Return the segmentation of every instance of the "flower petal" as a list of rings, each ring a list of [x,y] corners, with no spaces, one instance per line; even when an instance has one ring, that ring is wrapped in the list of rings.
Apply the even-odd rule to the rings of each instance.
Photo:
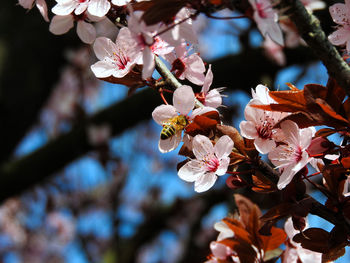
[[[55,14],[61,16],[63,16],[71,14],[75,8],[76,8],[78,4],[76,1],[66,0],[65,1],[61,1],[53,7],[51,11]]]
[[[205,97],[205,105],[208,106],[215,108],[218,108],[222,103],[222,97],[218,90],[217,89],[213,89],[209,91]]]
[[[195,182],[194,188],[196,192],[203,192],[209,190],[215,183],[217,179],[217,176],[213,173],[206,173],[199,177]]]
[[[232,151],[234,144],[232,140],[229,136],[225,135],[221,137],[220,137],[218,141],[216,143],[214,147],[214,151],[217,158],[220,159],[229,156]]]
[[[99,61],[92,65],[91,64],[91,69],[96,77],[99,78],[104,78],[108,77],[112,75],[114,71],[114,69],[111,64],[108,63],[104,61]]]
[[[164,105],[164,104],[155,108],[152,113],[152,116],[154,120],[155,121],[160,125],[162,125],[164,121],[169,120],[169,119],[174,117],[177,116],[176,108],[171,105]]]
[[[193,108],[195,103],[195,96],[193,91],[191,87],[186,85],[184,85],[176,89],[173,95],[173,104],[176,109],[179,113],[183,115],[187,115]]]
[[[216,171],[215,174],[219,176],[221,176],[225,174],[226,174],[230,161],[230,158],[229,157],[225,157],[220,160],[219,166]]]
[[[189,182],[195,182],[201,176],[205,173],[205,170],[201,161],[195,160],[191,160],[181,167],[178,172],[178,176],[183,180]]]
[[[254,124],[252,121],[242,121],[239,126],[240,127],[240,131],[242,136],[249,139],[253,139],[258,138],[258,133],[255,126],[255,122]]]
[[[173,136],[168,139],[164,140],[159,139],[158,149],[159,147],[160,152],[165,153],[169,152],[173,150],[178,146],[181,141],[181,132],[183,131],[180,131]]]
[[[349,20],[348,15],[350,10],[347,8],[345,4],[341,3],[337,3],[329,7],[329,11],[332,18],[334,22],[338,24],[343,25],[349,24]]]
[[[93,25],[82,20],[77,22],[77,33],[79,37],[84,43],[91,44],[93,43],[96,37],[96,31]]]
[[[255,139],[254,144],[256,148],[260,153],[265,154],[266,154],[273,150],[276,146],[276,144],[274,140],[270,139],[264,139],[259,137]]]
[[[50,32],[56,35],[60,35],[65,33],[69,31],[74,25],[73,21],[73,17],[72,15],[62,16],[57,16],[57,15],[53,17],[50,24],[49,29]]]
[[[93,15],[98,17],[102,17],[107,14],[111,6],[110,2],[106,0],[90,0],[88,8],[88,12]]]
[[[143,51],[142,56],[143,54],[143,63],[142,78],[145,79],[149,78],[152,76],[155,66],[154,55],[151,50],[148,46],[146,46]]]
[[[49,22],[48,13],[47,5],[45,0],[36,0],[36,5],[39,11],[43,17],[46,22]]]
[[[202,88],[202,92],[206,93],[204,94],[208,93],[208,92],[213,80],[213,74],[211,68],[211,64],[210,64],[207,72],[205,78],[204,83]]]
[[[205,157],[206,156],[214,153],[214,148],[211,142],[208,137],[201,135],[196,135],[193,140],[193,152],[195,156],[198,160],[203,160]]]

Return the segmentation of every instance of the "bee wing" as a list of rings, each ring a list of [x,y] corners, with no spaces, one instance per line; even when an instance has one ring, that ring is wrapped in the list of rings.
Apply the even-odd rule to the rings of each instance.
[[[181,141],[182,137],[181,135],[182,131],[177,131],[175,135],[165,140],[159,140],[159,144],[158,145],[160,152],[165,153],[169,152],[173,150],[178,146]]]

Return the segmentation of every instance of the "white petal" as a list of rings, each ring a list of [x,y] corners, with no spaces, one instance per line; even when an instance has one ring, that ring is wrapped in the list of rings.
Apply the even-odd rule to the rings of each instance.
[[[78,3],[75,1],[69,0],[65,0],[67,1],[62,1],[54,6],[52,9],[52,12],[57,15],[62,16],[68,15],[72,13],[75,8],[77,7]]]
[[[98,17],[102,17],[107,14],[111,6],[110,2],[106,0],[90,0],[88,8],[88,12],[93,15]]]
[[[208,137],[201,135],[196,135],[193,140],[193,152],[197,159],[199,160],[203,160],[205,156],[209,154],[210,155],[214,153],[214,148],[211,142]]]
[[[214,227],[215,229],[220,232],[219,236],[217,237],[217,241],[220,241],[224,239],[229,238],[234,236],[234,232],[222,221],[220,221],[216,223],[215,222]]]
[[[209,190],[215,183],[217,179],[217,176],[213,173],[207,173],[198,178],[195,182],[194,188],[196,192],[203,192]]]
[[[143,65],[142,78],[145,79],[149,78],[152,76],[155,66],[154,55],[149,47],[146,46],[143,51]]]
[[[82,20],[79,20],[77,24],[77,33],[79,37],[84,43],[91,44],[93,43],[96,37],[96,31],[93,25]]]
[[[213,74],[211,70],[211,65],[209,65],[209,67],[205,77],[204,83],[202,88],[202,92],[206,93],[204,94],[208,93],[209,89],[210,85],[211,86],[213,79]]]
[[[175,108],[171,105],[164,105],[164,104],[155,108],[153,112],[152,111],[152,116],[154,120],[155,121],[159,124],[162,125],[164,121],[169,120],[169,119],[174,117],[177,116],[177,113]]]
[[[60,35],[65,33],[69,31],[74,25],[73,21],[73,17],[72,15],[69,15],[65,16],[54,16],[51,21],[49,28],[49,31],[54,34],[56,35]]]
[[[215,173],[216,175],[221,176],[225,174],[226,174],[230,161],[230,158],[229,157],[225,157],[220,160],[220,162],[219,167],[217,169]]]
[[[74,12],[74,14],[79,15],[83,13],[87,8],[89,3],[87,0],[86,2],[80,3],[76,8]]]
[[[184,85],[176,89],[173,95],[173,104],[179,113],[183,115],[187,115],[193,108],[195,103],[195,96],[193,91],[191,87],[186,85]]]
[[[277,186],[279,190],[283,189],[284,188],[291,182],[293,178],[296,173],[292,171],[293,166],[289,166],[285,167],[279,179]]]
[[[220,93],[219,93],[217,89],[212,89],[205,97],[205,105],[208,106],[215,108],[221,106],[222,102],[222,97]]]
[[[242,136],[249,139],[253,139],[258,138],[258,134],[254,123],[251,121],[242,121],[240,124],[240,131]]]
[[[47,23],[48,21],[49,23],[48,12],[47,5],[45,0],[36,0],[36,5],[41,14]]]
[[[214,147],[214,150],[215,154],[219,160],[220,159],[229,156],[232,151],[234,144],[232,140],[229,136],[225,135],[221,137],[220,137],[218,141],[216,143]]]
[[[178,176],[183,180],[189,182],[193,182],[197,180],[201,176],[205,173],[205,170],[201,161],[195,160],[191,160],[181,167],[178,172]]]
[[[259,137],[255,139],[254,144],[256,148],[260,153],[265,154],[266,154],[273,150],[276,146],[276,144],[274,140],[270,139],[263,139]]]
[[[91,64],[91,69],[96,77],[99,78],[104,78],[108,77],[112,75],[115,69],[114,69],[110,63],[106,63],[105,61],[99,61],[92,65]]]
[[[116,50],[117,49],[116,44],[115,44],[109,39],[105,37],[100,37],[95,40],[93,47],[96,56],[99,60],[103,60],[107,57],[111,57],[113,54],[114,50]]]
[[[299,129],[298,125],[295,122],[288,120],[281,122],[281,128],[286,138],[287,143],[295,146],[299,146],[300,144],[300,140]]]
[[[181,131],[180,131],[175,135],[166,140],[159,140],[158,149],[159,147],[160,152],[165,153],[169,152],[173,150],[178,146],[181,141]]]

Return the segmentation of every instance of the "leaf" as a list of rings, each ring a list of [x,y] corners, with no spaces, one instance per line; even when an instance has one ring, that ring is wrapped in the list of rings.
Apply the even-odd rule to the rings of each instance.
[[[329,240],[330,236],[329,232],[325,231],[324,229],[318,228],[309,228],[307,229],[301,233],[297,234],[293,237],[293,241],[301,244],[302,247],[316,252],[322,253],[326,253],[330,250],[329,244]]]
[[[234,232],[235,238],[238,238],[243,240],[249,243],[251,243],[250,235],[249,233],[244,227],[241,222],[235,219],[229,218],[224,218],[223,220],[230,229]]]
[[[263,221],[270,221],[282,218],[290,215],[293,211],[292,212],[294,205],[293,203],[285,202],[287,203],[282,203],[275,206],[266,212],[260,219]]]
[[[242,222],[248,230],[250,233],[252,223],[251,221],[256,219],[251,217],[256,216],[259,218],[261,216],[261,212],[259,208],[247,198],[242,195],[238,194],[234,194],[235,202],[239,212],[241,219]]]
[[[322,257],[322,263],[334,261],[343,256],[345,256],[344,255],[346,251],[344,247],[339,247],[341,248],[333,248],[328,251],[328,252],[323,254]]]
[[[289,90],[287,91],[270,91],[269,94],[278,104],[283,104],[288,105],[299,108],[304,108],[306,104],[306,101],[304,97],[304,91],[302,90]]]
[[[316,103],[320,106],[324,113],[326,113],[330,117],[337,120],[341,122],[344,122],[345,127],[346,126],[350,123],[347,120],[340,115],[335,112],[324,100],[320,99],[316,99]]]
[[[268,111],[288,112],[294,113],[296,112],[305,111],[305,108],[303,107],[290,104],[274,104],[264,105],[258,104],[260,105],[250,104],[251,107],[260,109]]]
[[[232,189],[239,189],[247,186],[248,184],[247,182],[237,175],[229,175],[231,176],[227,177],[226,182],[227,186]]]
[[[108,77],[104,78],[98,78],[101,80],[115,84],[119,84],[124,85],[130,87],[141,87],[146,85],[146,83],[142,78],[141,71],[142,73],[142,68],[139,68],[139,66],[136,66],[137,71],[131,71],[125,76],[121,78],[117,78],[113,76]]]
[[[350,169],[350,156],[346,157],[345,157],[341,159],[341,163],[343,166],[343,167],[348,169],[349,167]]]
[[[195,116],[195,117],[190,124],[186,126],[185,131],[188,135],[194,136],[198,134],[209,134],[210,129],[214,129],[219,122],[220,120],[219,113],[216,111],[210,111],[212,112],[203,113],[205,114]]]
[[[317,84],[306,84],[304,87],[304,97],[307,104],[313,104],[317,98],[320,98],[325,100],[327,96],[327,91],[329,90],[325,86]]]
[[[296,86],[291,83],[286,83],[287,86],[293,91],[299,91],[299,90]]]
[[[257,171],[252,177],[253,181],[253,185],[254,185],[251,189],[256,192],[263,193],[269,193],[277,191],[277,188],[275,184],[261,173],[262,172]]]
[[[276,227],[272,227],[271,230],[271,234],[270,236],[266,236],[262,235],[260,237],[263,243],[263,249],[264,251],[268,251],[276,249],[287,239],[287,235],[284,230]]]
[[[263,260],[265,261],[263,262],[266,262],[274,258],[276,258],[280,256],[283,252],[283,250],[279,248],[275,248],[277,249],[267,251],[265,252]]]
[[[337,132],[336,130],[329,128],[323,128],[319,130],[318,130],[315,135],[315,137],[327,137]]]

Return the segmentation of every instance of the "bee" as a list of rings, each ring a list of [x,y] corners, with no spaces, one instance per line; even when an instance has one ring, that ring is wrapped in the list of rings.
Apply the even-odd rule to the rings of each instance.
[[[177,132],[182,130],[187,126],[188,122],[188,121],[185,116],[182,115],[178,115],[162,123],[163,127],[163,128],[160,134],[160,138],[161,140],[165,140],[170,138],[176,134]]]

